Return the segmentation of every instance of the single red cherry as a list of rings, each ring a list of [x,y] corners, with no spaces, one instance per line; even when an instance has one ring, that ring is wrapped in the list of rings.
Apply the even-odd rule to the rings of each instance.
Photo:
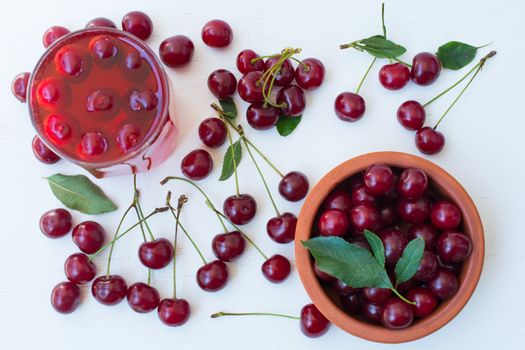
[[[375,205],[376,203],[376,198],[370,193],[369,192],[367,188],[364,184],[357,185],[352,191],[352,199],[355,205],[356,204],[368,204]]]
[[[263,73],[260,71],[253,71],[248,73],[241,78],[238,83],[237,90],[239,95],[245,102],[252,103],[259,103],[263,102],[264,98],[263,93],[263,83],[261,80]]]
[[[442,261],[446,263],[456,263],[461,262],[467,259],[470,255],[472,251],[472,243],[469,237],[461,232],[453,231],[443,232],[439,238],[436,244],[436,249],[439,256]]]
[[[280,283],[286,279],[289,275],[291,270],[291,266],[289,260],[285,257],[279,254],[275,254],[269,258],[262,264],[261,269],[263,274],[270,282],[275,283]]]
[[[154,269],[161,269],[165,267],[172,261],[174,254],[173,246],[169,240],[165,238],[160,238],[147,242],[143,242],[139,247],[138,253],[139,259],[143,265],[149,268]]]
[[[359,292],[361,290],[352,287],[347,284],[341,280],[337,279],[335,279],[332,284],[332,286],[336,292],[340,295],[344,295],[355,294]]]
[[[445,138],[443,134],[433,128],[429,127],[423,127],[417,131],[415,139],[416,145],[420,152],[424,153],[429,155],[439,153],[443,149],[445,142]]]
[[[92,156],[100,155],[106,151],[108,147],[108,142],[106,138],[100,133],[96,132],[88,132],[82,136],[81,143],[81,150],[85,155]]]
[[[194,50],[194,45],[192,41],[187,37],[183,35],[176,35],[163,40],[159,48],[159,55],[163,63],[169,67],[173,68],[182,67],[188,64],[191,60],[193,56]]]
[[[323,212],[319,218],[318,223],[318,228],[320,236],[337,236],[341,237],[347,234],[348,230],[350,226],[350,221],[347,214],[341,210],[335,209],[331,209]]]
[[[297,222],[297,218],[293,213],[286,212],[278,216],[272,218],[268,221],[266,226],[266,230],[270,238],[274,241],[281,244],[288,243],[293,241],[295,237],[295,233]]]
[[[365,171],[364,176],[364,181],[367,191],[374,196],[378,196],[383,195],[390,191],[393,187],[394,181],[394,175],[392,171],[388,165],[384,164],[373,164]]]
[[[64,314],[68,314],[72,312],[77,308],[80,303],[80,288],[75,284],[71,282],[67,281],[68,282],[62,282],[56,285],[53,289],[51,295],[51,303],[54,309],[58,312]]]
[[[410,71],[408,67],[401,63],[397,62],[390,64],[384,65],[379,72],[379,80],[382,86],[389,90],[398,90],[402,88],[407,84],[410,79]]]
[[[312,264],[314,272],[318,279],[322,282],[331,283],[335,281],[336,280],[334,277],[327,273],[319,269],[317,264],[314,260],[312,263]]]
[[[91,20],[86,24],[86,28],[101,27],[117,28],[114,22],[107,18],[102,17],[98,17]]]
[[[130,108],[134,111],[141,111],[145,110],[149,111],[153,110],[157,107],[158,101],[157,97],[154,91],[147,89],[149,90],[139,91],[135,90],[130,94],[129,99]]]
[[[127,300],[130,307],[135,311],[139,313],[147,313],[152,311],[156,309],[159,304],[160,300],[159,292],[153,287],[141,282],[137,282],[129,286],[127,293]]]
[[[396,184],[396,188],[399,194],[404,198],[413,200],[421,197],[425,192],[428,186],[428,179],[426,173],[422,170],[418,168],[406,168],[401,174]]]
[[[265,67],[264,59],[258,59],[260,56],[251,49],[247,49],[240,52],[237,57],[236,62],[237,67],[240,72],[244,75],[248,74],[249,72],[256,71],[264,71]]]
[[[53,164],[59,161],[61,158],[48,148],[44,143],[38,136],[34,136],[32,143],[32,149],[35,156],[38,160],[45,164]]]
[[[105,231],[103,227],[99,224],[93,221],[84,221],[75,226],[72,233],[72,237],[74,242],[78,247],[81,251],[87,254],[92,254],[96,252],[103,246],[105,239]]]
[[[345,191],[340,190],[336,190],[331,192],[323,202],[323,208],[326,210],[333,209],[337,209],[342,211],[348,214],[353,206],[353,202],[351,194]]]
[[[242,225],[246,224],[252,220],[256,213],[257,207],[256,201],[251,195],[245,194],[238,195],[234,195],[229,197],[224,201],[223,208],[224,213],[234,224],[238,225]]]
[[[363,297],[367,299],[369,301],[373,303],[376,303],[381,304],[387,301],[392,295],[392,293],[390,289],[386,288],[364,288],[362,292]]]
[[[422,259],[414,277],[415,280],[421,281],[425,282],[432,278],[434,274],[438,268],[438,262],[436,256],[433,252],[427,250],[424,251]]]
[[[304,110],[306,102],[305,97],[303,90],[299,87],[295,85],[289,85],[281,88],[277,95],[276,102],[281,108],[282,113],[288,116],[292,117],[296,117],[301,116]]]
[[[208,263],[198,269],[196,277],[199,287],[204,290],[210,292],[214,292],[222,289],[225,285],[228,279],[228,268],[226,264],[222,261],[218,260],[213,261]]]
[[[248,108],[246,112],[246,117],[249,125],[258,130],[265,130],[270,129],[276,125],[279,119],[280,113],[281,113],[280,109],[261,103],[252,103]]]
[[[380,223],[380,215],[376,208],[371,205],[366,203],[362,203],[355,206],[351,209],[350,216],[350,221],[354,229],[358,232],[362,232],[366,229],[367,230],[375,231]]]
[[[320,312],[314,304],[308,304],[303,307],[301,311],[300,318],[300,328],[303,334],[311,338],[316,338],[321,336],[326,333],[329,327],[330,327],[330,323],[326,317]]]
[[[220,100],[229,98],[233,96],[236,91],[237,87],[237,81],[234,75],[229,71],[225,69],[219,69],[214,71],[209,75],[207,83],[209,89],[216,98]]]
[[[276,72],[272,73],[273,76],[275,76],[274,85],[277,86],[287,86],[293,81],[295,73],[293,66],[290,59],[286,59],[279,68]],[[272,56],[265,61],[265,70],[267,71],[274,67],[281,58],[281,56]]]
[[[45,48],[49,47],[52,44],[57,40],[71,32],[68,29],[60,26],[53,26],[46,30],[46,31],[43,36],[43,44]]]
[[[67,45],[57,52],[55,56],[55,61],[58,71],[66,75],[76,77],[74,76],[79,76],[83,71],[84,73],[86,63],[78,50],[73,48]]]
[[[130,70],[135,70],[139,69],[142,65],[143,61],[143,57],[141,56],[139,52],[133,51],[126,54],[125,59],[125,66]]]
[[[81,253],[76,253],[69,256],[66,260],[64,265],[64,269],[67,279],[73,283],[77,284],[84,284],[94,279],[96,274],[96,266],[85,254]]]
[[[201,34],[203,42],[210,47],[221,48],[228,46],[231,42],[233,38],[233,33],[232,29],[229,24],[221,20],[216,19],[210,21],[205,24],[202,30]]]
[[[459,283],[457,278],[453,273],[448,270],[443,268],[439,268],[430,281],[428,281],[428,286],[435,296],[443,300],[448,299],[455,295],[459,287]]]
[[[424,124],[426,117],[426,113],[424,108],[418,101],[410,100],[405,102],[400,105],[397,111],[397,119],[400,124],[407,130],[416,131],[422,128]]]
[[[192,151],[182,159],[181,164],[181,170],[184,175],[188,178],[192,180],[200,180],[206,178],[210,174],[213,169],[213,160],[210,154],[206,150],[202,149],[197,149]]]
[[[50,210],[44,213],[40,219],[40,229],[44,235],[50,238],[57,238],[61,237],[65,235],[71,230],[72,224],[72,218],[71,214],[67,210],[59,208],[60,209],[56,209]]]
[[[295,71],[295,79],[297,83],[302,89],[309,90],[314,90],[320,87],[323,82],[325,74],[325,68],[322,62],[315,58],[308,58],[301,61],[297,67]]]
[[[212,249],[215,255],[219,260],[227,262],[232,261],[238,258],[244,252],[246,244],[245,240],[242,234],[238,231],[226,232],[228,233],[217,234],[212,240]]]
[[[351,294],[347,295],[340,295],[340,302],[342,307],[345,312],[351,315],[357,314],[360,313],[361,308],[360,299],[359,295],[355,294]]]
[[[11,89],[13,94],[18,100],[22,102],[26,102],[28,82],[30,77],[30,73],[28,72],[24,72],[19,74],[14,78],[12,82]]]
[[[118,52],[118,48],[113,41],[112,37],[105,35],[101,35],[92,39],[89,45],[93,55],[100,60],[104,60],[112,58],[117,56]]]
[[[420,237],[424,239],[425,243],[425,249],[434,251],[437,239],[440,233],[434,226],[429,223],[420,223],[416,224],[410,226],[407,232],[407,236],[409,240],[412,240]]]
[[[176,299],[166,298],[161,300],[159,304],[157,309],[159,318],[164,324],[168,326],[175,327],[180,326],[186,323],[190,316],[191,308],[188,302],[184,299]]]
[[[97,301],[105,305],[114,305],[118,304],[121,300],[125,298],[127,294],[127,285],[125,280],[119,275],[103,275],[98,277],[94,280],[92,284],[91,289],[92,294]]]
[[[396,297],[394,297],[389,300],[383,305],[383,310],[381,318],[382,323],[386,328],[395,329],[400,329],[405,328],[411,325],[413,321],[414,315],[412,308],[409,304],[401,300]]]
[[[417,223],[421,223],[425,221],[429,216],[430,212],[430,200],[426,195],[415,200],[401,199],[399,200],[397,205],[398,213],[403,221],[413,224]]]
[[[382,313],[383,313],[383,309],[382,305],[369,302],[363,299],[362,301],[361,299],[361,311],[364,317],[368,320],[374,323],[381,323]]]
[[[429,316],[436,308],[438,303],[437,299],[433,293],[429,289],[422,287],[418,287],[409,291],[406,296],[407,299],[416,303],[415,305],[412,305],[413,312],[415,317],[419,318],[423,318]]]
[[[200,123],[198,130],[199,137],[204,144],[209,147],[214,148],[220,147],[225,141],[227,136],[226,126],[222,120],[218,118],[207,118]]]
[[[141,132],[138,126],[129,123],[123,125],[119,130],[117,134],[116,140],[118,145],[119,145],[120,149],[126,152],[132,149],[139,144]]]
[[[412,81],[419,85],[429,85],[433,83],[438,77],[440,73],[441,69],[441,65],[437,56],[431,53],[427,52],[422,52],[413,57],[411,72],[411,77]]]
[[[440,200],[434,204],[431,210],[430,215],[430,219],[433,225],[437,228],[444,231],[447,230],[453,230],[459,227],[462,220],[462,216],[461,212],[457,206],[453,203],[449,201],[445,200]]]
[[[343,92],[337,96],[335,102],[334,106],[335,112],[339,119],[350,122],[354,122],[362,118],[364,114],[365,110],[365,102],[363,98],[359,95],[351,92]]]
[[[405,235],[398,230],[394,228],[388,228],[390,229],[385,229],[380,232],[379,235],[383,243],[385,251],[385,260],[386,264],[391,266],[395,266],[397,262],[402,255],[404,250],[408,243]]]
[[[309,186],[309,182],[307,177],[302,172],[293,171],[288,173],[283,177],[279,183],[279,192],[283,197],[289,201],[295,202],[301,200],[305,197],[308,192]]]
[[[151,35],[153,28],[153,24],[149,16],[143,12],[137,11],[133,11],[128,13],[123,17],[122,22],[122,28],[123,30],[136,36],[142,40],[148,39]]]

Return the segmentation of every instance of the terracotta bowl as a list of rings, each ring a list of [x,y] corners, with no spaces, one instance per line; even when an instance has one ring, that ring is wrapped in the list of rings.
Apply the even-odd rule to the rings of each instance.
[[[307,292],[316,306],[332,323],[349,333],[368,340],[384,343],[401,343],[415,340],[431,334],[445,325],[455,317],[465,305],[473,293],[480,277],[484,258],[484,236],[482,224],[477,210],[472,200],[463,187],[447,172],[433,163],[422,158],[408,154],[395,152],[377,152],[363,155],[349,160],[336,167],[323,177],[311,191],[306,199],[299,216],[295,242],[295,253],[297,268],[302,282]],[[417,320],[409,327],[399,330],[391,330],[379,325],[375,325],[350,316],[341,309],[336,298],[332,299],[317,279],[312,266],[312,259],[308,250],[301,245],[301,241],[309,239],[317,212],[326,196],[339,184],[352,175],[364,170],[370,165],[375,163],[384,163],[394,167],[404,168],[409,167],[418,167],[425,171],[437,191],[457,204],[463,215],[463,231],[472,239],[473,247],[471,255],[464,263],[459,278],[460,287],[455,296],[441,303],[431,315],[421,320]]]

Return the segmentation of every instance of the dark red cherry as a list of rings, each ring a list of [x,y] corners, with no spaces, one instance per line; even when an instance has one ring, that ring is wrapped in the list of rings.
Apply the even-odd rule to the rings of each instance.
[[[261,268],[262,272],[266,279],[273,283],[280,283],[286,279],[289,275],[291,270],[291,266],[289,260],[285,257],[279,254],[275,254],[269,258],[262,264]]]
[[[413,289],[407,293],[405,297],[409,300],[415,302],[416,304],[412,306],[413,311],[415,317],[419,318],[423,318],[428,316],[436,309],[438,301],[434,294],[428,289],[423,287],[419,287]]]
[[[300,318],[300,328],[303,334],[311,338],[316,338],[321,336],[326,333],[330,325],[330,323],[326,318],[317,308],[314,304],[308,304],[303,307],[301,311]]]
[[[228,233],[217,234],[212,240],[212,249],[215,255],[219,260],[227,262],[232,261],[239,257],[244,251],[246,244],[245,240],[243,236],[240,232],[237,231],[227,232]]]
[[[309,90],[314,90],[320,87],[323,82],[325,74],[325,68],[322,62],[315,58],[308,58],[301,61],[297,67],[295,71],[295,79],[297,83],[302,89]]]
[[[341,210],[335,209],[331,209],[323,212],[319,218],[318,223],[318,228],[320,236],[337,236],[341,237],[347,234],[348,230],[350,226],[350,221],[347,214]]]
[[[80,288],[75,284],[71,282],[67,281],[68,282],[62,282],[56,285],[53,289],[51,295],[51,303],[54,309],[58,312],[64,314],[68,314],[72,312],[77,308],[80,303]]]
[[[245,194],[238,195],[234,195],[229,197],[224,201],[223,208],[224,213],[234,224],[238,225],[242,225],[246,224],[252,220],[256,213],[257,207],[256,201],[251,195]]]
[[[344,295],[355,294],[359,292],[359,289],[354,288],[350,286],[341,280],[337,279],[335,279],[332,284],[332,286],[336,292],[340,295]]]
[[[362,292],[363,296],[364,297],[369,301],[373,303],[381,304],[388,300],[391,297],[392,293],[390,289],[386,288],[364,288]]]
[[[333,209],[337,209],[349,214],[353,204],[352,195],[345,191],[337,190],[330,193],[323,203],[323,208],[326,210]]]
[[[130,70],[134,70],[139,69],[142,65],[143,59],[139,52],[130,52],[126,55],[125,60],[125,66]]]
[[[356,204],[368,204],[375,205],[376,203],[376,198],[368,192],[367,188],[364,184],[360,184],[355,187],[352,191],[352,199],[355,205]]]
[[[90,48],[93,55],[98,59],[103,60],[115,57],[118,53],[118,47],[114,44],[113,39],[109,36],[105,35],[101,35],[94,38],[90,43]]]
[[[221,20],[216,19],[210,21],[205,24],[203,28],[201,33],[202,39],[207,46],[218,48],[222,48],[228,46],[231,42],[233,38],[233,33],[232,29],[229,24]]]
[[[437,239],[440,233],[434,226],[429,223],[424,222],[426,223],[422,223],[411,225],[407,232],[407,236],[409,240],[412,240],[419,237],[423,238],[425,242],[425,249],[434,250]]]
[[[360,313],[361,308],[360,299],[359,295],[355,294],[350,294],[348,295],[340,295],[340,302],[343,309],[343,310],[352,315]]]
[[[277,95],[276,102],[281,108],[282,113],[288,116],[292,117],[296,117],[301,116],[304,110],[306,102],[305,97],[303,90],[299,87],[295,85],[289,85],[281,88]]]
[[[209,147],[214,148],[220,147],[225,141],[227,136],[226,128],[224,123],[221,119],[217,118],[207,118],[200,123],[198,131],[199,137],[204,144]]]
[[[376,208],[371,205],[366,203],[362,203],[355,206],[351,209],[350,216],[350,221],[353,227],[357,232],[361,232],[365,230],[369,230],[373,231],[377,228],[380,223],[380,215]]]
[[[125,152],[130,150],[137,146],[140,140],[141,132],[138,126],[129,123],[124,125],[119,129],[116,140],[119,147]]]
[[[433,252],[427,250],[424,251],[422,259],[414,277],[417,281],[427,281],[432,278],[434,274],[438,268],[438,262],[436,256]]]
[[[184,299],[176,299],[166,298],[161,300],[159,304],[157,309],[159,318],[165,325],[175,327],[180,326],[186,323],[190,316],[191,308],[188,302]]]
[[[443,300],[448,299],[455,295],[459,287],[459,283],[457,278],[455,274],[443,268],[439,268],[430,281],[428,281],[428,286],[435,296]]]
[[[138,11],[133,11],[128,13],[123,17],[122,22],[122,28],[123,30],[136,36],[142,40],[148,39],[151,35],[153,28],[153,24],[149,16],[142,12]]]
[[[159,304],[160,300],[160,296],[158,291],[153,287],[141,282],[132,284],[128,289],[127,294],[127,300],[130,307],[135,311],[139,313],[147,313],[152,311],[156,309]]]
[[[55,56],[55,60],[57,68],[60,72],[66,75],[73,76],[77,76],[81,74],[84,70],[85,63],[80,53],[76,50],[69,47],[65,47],[59,50]]]
[[[263,83],[261,80],[263,73],[259,71],[253,71],[248,73],[241,78],[238,83],[237,90],[240,97],[245,101],[249,103],[260,103],[264,100],[263,91]]]
[[[187,37],[183,35],[176,35],[163,40],[159,48],[159,55],[163,63],[169,67],[173,68],[182,67],[188,64],[191,60],[193,56],[194,50],[194,45],[192,41]]]
[[[393,297],[384,304],[382,314],[381,320],[383,325],[387,328],[394,329],[400,329],[405,328],[411,325],[413,321],[414,315],[412,310],[411,305],[397,298],[398,297]]]
[[[411,72],[411,77],[412,81],[419,85],[429,85],[433,83],[438,77],[440,73],[441,69],[441,65],[436,55],[428,52],[422,52],[413,57]]]
[[[139,259],[143,265],[149,268],[154,269],[160,269],[165,267],[172,261],[174,254],[173,246],[168,239],[164,238],[160,238],[148,242],[144,242],[139,246],[138,253]]]
[[[365,102],[363,98],[359,95],[351,92],[343,92],[337,96],[334,104],[335,112],[339,119],[350,122],[354,122],[362,118],[364,114],[365,110]]]
[[[361,311],[364,317],[368,320],[374,323],[381,323],[383,308],[380,304],[377,304],[369,302],[363,299],[362,301],[361,299]]]
[[[158,101],[157,97],[154,91],[148,89],[140,92],[135,90],[130,94],[129,99],[130,108],[134,111],[141,111],[145,110],[149,111],[153,110],[157,107]]]
[[[108,147],[108,142],[106,138],[101,134],[97,132],[88,132],[82,136],[81,143],[81,150],[85,155],[92,156],[100,155],[106,151]]]
[[[218,260],[213,261],[208,263],[198,269],[196,276],[197,282],[200,288],[206,291],[210,292],[214,292],[222,289],[225,285],[228,279],[228,268],[226,264],[222,261]]]
[[[192,180],[200,180],[206,178],[210,174],[213,169],[213,160],[210,154],[206,150],[202,149],[192,150],[188,155],[186,155],[181,162],[181,170],[184,175],[188,178]]]
[[[72,218],[71,214],[67,210],[59,208],[60,209],[56,209],[50,210],[44,213],[40,219],[40,229],[44,235],[50,238],[57,238],[61,237],[65,235],[71,230],[72,224]]]
[[[279,119],[279,116],[281,112],[280,109],[261,103],[254,103],[249,106],[246,112],[246,117],[248,122],[254,129],[261,130],[265,130],[270,129],[276,125]]]
[[[236,92],[237,85],[237,81],[234,75],[229,71],[225,69],[219,69],[214,71],[209,75],[207,83],[209,89],[216,98],[220,100],[224,99],[229,98]]]
[[[86,28],[101,27],[117,28],[114,22],[109,19],[103,17],[99,17],[91,20],[86,24]]]
[[[364,174],[364,181],[367,191],[372,195],[377,196],[384,195],[392,189],[394,182],[394,175],[392,171],[388,165],[384,164],[374,164],[367,169]]]
[[[303,173],[294,171],[288,173],[283,177],[279,183],[279,193],[286,199],[293,202],[300,201],[305,197],[308,192],[309,186],[309,182],[307,177]]]
[[[417,131],[415,139],[416,145],[420,152],[424,153],[429,155],[439,153],[443,149],[445,142],[445,138],[443,134],[433,128],[429,127],[423,127]]]
[[[293,66],[290,59],[286,59],[276,73],[271,74],[275,75],[274,86],[287,86],[293,81],[295,73]],[[281,56],[275,56],[268,58],[265,62],[265,70],[267,71],[270,69],[280,60]]]
[[[451,272],[457,276],[459,275],[462,269],[463,264],[461,263],[446,262],[442,261],[442,260],[439,255],[437,255],[437,259],[439,266]]]
[[[391,226],[397,223],[399,219],[396,206],[392,203],[381,203],[377,208],[379,212],[380,216],[381,223],[385,226]]]
[[[11,89],[13,94],[18,100],[22,102],[26,102],[28,82],[30,77],[30,73],[28,72],[24,72],[19,74],[14,78],[12,82]]]
[[[281,244],[288,243],[293,241],[295,237],[295,233],[297,222],[297,218],[293,213],[286,212],[278,216],[271,218],[267,223],[266,230],[270,238],[274,241]]]
[[[400,124],[407,130],[416,131],[422,128],[424,124],[426,117],[426,113],[424,107],[418,102],[413,100],[409,100],[400,105],[397,111],[397,119]]]
[[[428,186],[428,179],[426,173],[422,170],[418,168],[406,168],[401,174],[396,184],[396,188],[399,194],[404,198],[412,200],[420,198],[425,192]]]
[[[96,266],[85,254],[81,253],[76,253],[69,256],[66,260],[64,265],[64,269],[67,279],[73,283],[77,284],[84,284],[94,279],[96,274]]]
[[[408,242],[404,234],[398,230],[394,228],[385,229],[380,232],[379,235],[383,243],[385,251],[385,261],[387,265],[394,266],[402,255],[405,248]]]
[[[433,225],[437,228],[444,231],[447,230],[453,230],[459,227],[462,220],[462,216],[461,212],[457,206],[453,203],[449,201],[445,200],[440,200],[433,205],[430,214],[430,219]]]
[[[45,164],[53,164],[59,161],[60,157],[47,147],[44,143],[38,136],[34,136],[32,143],[32,149],[35,156],[38,160]]]
[[[245,75],[253,71],[264,71],[265,67],[264,59],[258,59],[260,56],[251,49],[247,49],[240,52],[237,57],[236,62],[237,67],[240,72]]]
[[[92,294],[97,301],[105,305],[114,305],[118,304],[121,300],[125,298],[127,294],[127,285],[124,279],[119,275],[103,275],[98,277],[94,280],[92,284],[91,289]]]
[[[439,238],[436,245],[436,249],[439,256],[442,261],[446,263],[456,263],[461,262],[467,259],[470,255],[472,251],[472,243],[469,237],[461,232],[453,231],[443,232]]]
[[[414,224],[423,222],[429,217],[430,211],[430,201],[428,197],[424,196],[414,200],[400,199],[397,206],[398,212],[402,220],[408,223]]]
[[[99,224],[93,221],[85,221],[75,226],[72,233],[72,237],[74,242],[78,247],[81,251],[87,254],[92,254],[96,252],[103,246],[105,239],[105,231],[103,227]]]
[[[379,72],[379,80],[382,86],[390,90],[398,90],[402,88],[407,84],[410,79],[410,71],[408,67],[401,63],[397,62],[390,64],[384,65]]]
[[[318,279],[323,282],[330,283],[334,282],[336,279],[332,276],[325,272],[320,270],[318,267],[316,262],[314,261],[313,260],[312,264],[314,272]]]
[[[71,32],[68,29],[60,26],[53,26],[46,30],[46,31],[43,36],[43,44],[45,48],[49,47],[52,44],[57,40]]]

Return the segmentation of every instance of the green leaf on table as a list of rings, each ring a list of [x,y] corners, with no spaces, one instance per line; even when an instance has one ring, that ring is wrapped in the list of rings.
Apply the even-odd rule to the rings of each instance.
[[[361,49],[366,51],[373,56],[379,58],[397,58],[405,53],[406,49],[402,46],[395,43],[381,35],[374,35],[374,36],[360,40],[358,47]]]
[[[368,250],[357,245],[349,243],[340,237],[317,237],[306,241],[302,241],[303,246],[307,248],[315,258],[317,265],[320,270],[329,274],[339,279],[348,285],[355,288],[371,287],[382,288],[393,288],[391,281],[384,267],[381,266]]]
[[[464,67],[470,63],[475,57],[477,52],[477,48],[473,46],[461,42],[455,41],[451,41],[439,47],[436,54],[442,65],[445,68],[453,70],[458,70]]]
[[[282,136],[287,136],[291,134],[295,129],[301,121],[302,117],[302,115],[295,117],[291,117],[283,115],[280,115],[276,126],[278,133]]]
[[[417,271],[420,265],[424,251],[425,243],[423,239],[420,237],[409,242],[405,248],[401,257],[398,261],[395,267],[396,280],[398,284],[406,281],[413,277]]]
[[[224,156],[223,164],[221,174],[219,181],[224,181],[231,177],[234,172],[236,166],[238,167],[242,157],[242,150],[241,139],[240,139],[232,145],[229,146]]]
[[[106,195],[101,188],[94,184],[90,179],[83,175],[77,175],[71,176],[59,174],[55,174],[47,178],[50,187],[54,195],[67,207],[86,214],[100,214],[114,211],[118,208]]]
[[[372,252],[375,258],[381,266],[385,267],[385,251],[383,243],[381,239],[374,233],[368,230],[365,230],[364,233],[365,237],[369,244],[372,250]]]
[[[220,106],[224,113],[224,115],[231,119],[235,119],[236,118],[238,114],[237,109],[235,103],[232,98],[228,98],[228,99],[219,100]]]

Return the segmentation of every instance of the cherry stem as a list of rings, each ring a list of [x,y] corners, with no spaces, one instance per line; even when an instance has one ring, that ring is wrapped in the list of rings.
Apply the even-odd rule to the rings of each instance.
[[[207,262],[197,245],[188,232],[181,223],[179,219],[179,221],[177,221],[177,214],[175,214],[175,210],[170,204],[169,208],[172,214],[176,221],[176,225],[180,227],[195,249],[200,257],[204,265],[208,264],[207,263]]]
[[[356,90],[356,94],[358,94],[362,86],[372,67],[376,61],[377,59],[375,56],[374,58],[366,71],[359,84]]]
[[[112,255],[113,253],[115,240],[126,217],[131,210],[131,209],[135,207],[133,202],[124,213],[119,223],[115,232],[108,256],[107,263],[106,273],[106,277],[109,278],[110,274],[110,267]]]
[[[416,303],[407,299],[397,291],[398,290],[394,288],[390,288],[393,293],[397,296],[403,301],[411,305],[416,305]]]
[[[383,35],[386,39],[387,35],[387,33],[385,23],[384,17],[385,9],[385,5],[386,4],[382,3],[381,11],[382,25]]]
[[[237,197],[241,196],[240,195],[239,185],[237,167],[237,162],[235,158],[234,151],[234,145],[231,134],[228,124],[225,124],[230,146],[229,148],[232,160],[233,161],[234,171],[235,184]]]
[[[487,54],[487,55],[483,57],[480,61],[475,67],[477,67],[477,69],[473,75],[457,96],[453,101],[451,104],[445,111],[434,126],[434,129],[437,129],[438,126],[447,114],[457,102],[470,85],[475,78],[481,70],[483,67],[486,61],[487,60],[492,57],[496,54],[496,51],[492,51]]]
[[[146,228],[149,234],[151,240],[155,240],[155,238],[149,225],[147,221],[148,220],[144,221],[144,225]],[[139,200],[137,200],[136,205],[136,207],[142,219],[143,217],[144,219],[144,214]]]
[[[136,216],[140,223],[140,229],[144,242],[148,241],[147,240],[143,225],[141,221],[143,219],[144,215],[140,206],[140,192],[137,187],[137,176],[135,172],[133,175],[133,180],[134,196],[132,205],[135,210]],[[149,285],[151,281],[151,270],[149,267],[147,270],[147,284]],[[146,220],[144,223],[149,231],[153,241],[154,238],[148,225]],[[113,245],[112,247],[111,249],[113,249]]]
[[[176,294],[176,255],[177,243],[179,223],[179,218],[181,210],[184,204],[188,200],[185,195],[181,195],[178,200],[177,210],[176,219],[175,217],[176,222],[174,236],[173,250],[174,254],[173,261],[173,299],[175,300],[177,299]],[[171,193],[169,190],[166,198],[166,202],[167,206],[171,207],[170,201],[171,197]]]
[[[300,318],[301,317],[282,314],[273,313],[259,312],[236,313],[223,312],[218,312],[213,314],[209,317],[213,318],[217,318],[225,316],[273,316],[291,319],[300,320]]]

